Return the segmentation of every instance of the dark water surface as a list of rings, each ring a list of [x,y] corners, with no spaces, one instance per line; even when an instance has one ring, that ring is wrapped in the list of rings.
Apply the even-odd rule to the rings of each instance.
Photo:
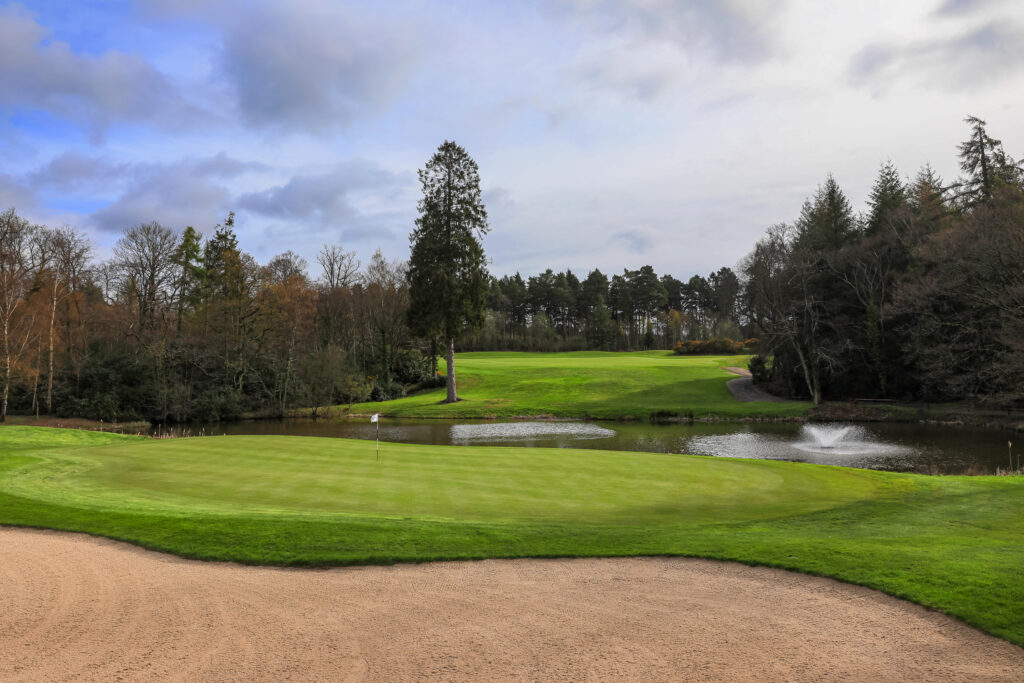
[[[990,473],[1009,465],[1007,441],[1014,438],[1006,432],[913,424],[827,425],[803,425],[796,423],[764,423],[664,424],[600,422],[431,420],[381,419],[380,441],[433,444],[580,448],[694,454],[711,456],[795,461],[884,470],[937,474]],[[366,419],[343,420],[264,420],[187,427],[192,434],[273,434],[374,439],[377,427]],[[1024,455],[1024,438],[1013,456]]]

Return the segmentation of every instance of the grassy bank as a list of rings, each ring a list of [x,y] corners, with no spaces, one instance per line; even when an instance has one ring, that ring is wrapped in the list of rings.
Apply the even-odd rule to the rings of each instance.
[[[723,370],[723,366],[746,366],[749,356],[679,356],[663,351],[624,353],[587,352],[557,353],[487,352],[457,354],[456,376],[461,402],[444,405],[445,392],[443,388],[388,402],[351,405],[351,413],[364,414],[379,412],[392,417],[446,417],[475,418],[549,415],[559,417],[610,419],[647,419],[652,415],[702,418],[793,417],[805,414],[810,406],[806,403],[737,402],[725,385],[734,375]]]
[[[67,417],[23,415],[12,414],[8,413],[5,424],[9,425],[24,426],[66,428],[124,433],[147,433],[151,426],[149,422],[145,420],[117,422],[107,422],[75,417]]]
[[[379,463],[372,442],[294,437],[211,437],[160,441],[88,432],[0,426],[0,523],[72,530],[108,536],[189,557],[278,565],[326,565],[488,557],[690,555],[769,565],[840,578],[936,608],[1019,644],[1024,644],[1024,514],[1024,477],[929,477],[767,461],[748,461],[653,454],[552,449],[449,447],[383,443]]]

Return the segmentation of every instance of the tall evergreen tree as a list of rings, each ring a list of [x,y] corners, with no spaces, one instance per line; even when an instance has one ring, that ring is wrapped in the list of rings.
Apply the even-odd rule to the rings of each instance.
[[[418,206],[419,214],[410,238],[411,252],[407,277],[410,291],[409,324],[414,333],[434,339],[441,337],[446,344],[447,388],[446,403],[457,402],[454,360],[454,342],[464,327],[478,328],[482,324],[489,280],[483,248],[479,240],[488,230],[486,210],[482,202],[478,166],[462,147],[451,141],[445,141],[419,173],[423,196]]]
[[[865,231],[869,236],[878,234],[890,225],[894,212],[905,206],[908,198],[907,189],[891,161],[887,161],[881,168],[869,196],[869,212],[866,220]]]
[[[837,250],[854,238],[857,232],[857,222],[851,205],[832,175],[828,174],[825,183],[819,187],[813,198],[805,203],[796,224],[798,249],[821,252]]]
[[[971,127],[971,136],[960,145],[960,168],[966,175],[953,186],[955,199],[962,208],[969,209],[981,202],[991,199],[995,183],[1013,183],[1019,181],[1021,169],[1013,159],[1005,153],[1001,141],[990,137],[986,130],[986,122],[974,116],[968,116],[964,121]]]
[[[518,271],[514,276],[502,278],[502,290],[504,294],[508,298],[510,315],[513,326],[524,328],[526,324],[529,303],[527,286]]]
[[[184,232],[172,258],[173,262],[177,269],[178,281],[176,285],[177,318],[175,323],[180,331],[185,311],[194,310],[199,304],[201,290],[206,273],[202,267],[202,235],[191,226],[187,226]]]
[[[598,269],[594,269],[588,275],[581,285],[580,304],[584,317],[589,317],[589,315],[598,305],[605,306],[605,301],[608,296],[608,291],[609,285],[608,278]]]
[[[707,279],[712,295],[712,304],[718,323],[734,320],[736,316],[737,300],[741,286],[738,277],[729,267],[722,267],[718,271],[711,273]]]

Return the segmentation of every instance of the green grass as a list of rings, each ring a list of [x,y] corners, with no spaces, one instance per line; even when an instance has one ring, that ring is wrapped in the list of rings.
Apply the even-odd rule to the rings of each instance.
[[[1024,642],[1024,477],[931,477],[790,463],[589,450],[459,447],[383,444],[380,462],[376,462],[373,442],[297,437],[243,436],[161,440],[29,427],[0,427],[0,523],[81,531],[116,538],[189,557],[266,564],[308,566],[501,557],[688,555],[762,564],[833,577],[871,587],[939,609],[1020,645]]]
[[[446,394],[443,388],[388,402],[352,405],[351,411],[358,414],[379,412],[393,417],[453,417],[466,418],[550,415],[560,417],[589,417],[599,419],[648,419],[652,413],[662,411],[680,416],[738,418],[752,416],[797,416],[805,414],[811,406],[806,403],[737,402],[726,387],[726,382],[737,377],[723,370],[723,366],[746,367],[750,356],[680,356],[664,351],[624,353],[590,352],[556,353],[487,352],[457,354],[456,359],[456,380],[461,401],[455,404],[442,404]]]

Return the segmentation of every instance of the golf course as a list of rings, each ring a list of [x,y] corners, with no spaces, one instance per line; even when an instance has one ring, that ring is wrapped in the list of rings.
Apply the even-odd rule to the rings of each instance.
[[[647,419],[652,416],[694,418],[791,417],[806,414],[811,404],[799,402],[760,402],[744,403],[736,401],[725,384],[736,376],[722,368],[729,366],[746,367],[749,356],[682,356],[664,351],[618,353],[590,351],[565,353],[485,352],[457,354],[456,379],[462,400],[454,404],[443,404],[444,387],[391,401],[351,405],[353,414],[379,413],[391,417],[465,418],[538,416],[569,417],[601,419]]]
[[[321,566],[486,558],[631,556],[696,556],[783,568],[853,582],[939,610],[1016,644],[1024,644],[1024,514],[1024,477],[933,477],[781,462],[587,450],[433,446],[383,443],[378,458],[374,442],[301,437],[243,436],[158,439],[82,431],[10,426],[0,428],[0,524],[85,532],[191,558],[260,565]]]

